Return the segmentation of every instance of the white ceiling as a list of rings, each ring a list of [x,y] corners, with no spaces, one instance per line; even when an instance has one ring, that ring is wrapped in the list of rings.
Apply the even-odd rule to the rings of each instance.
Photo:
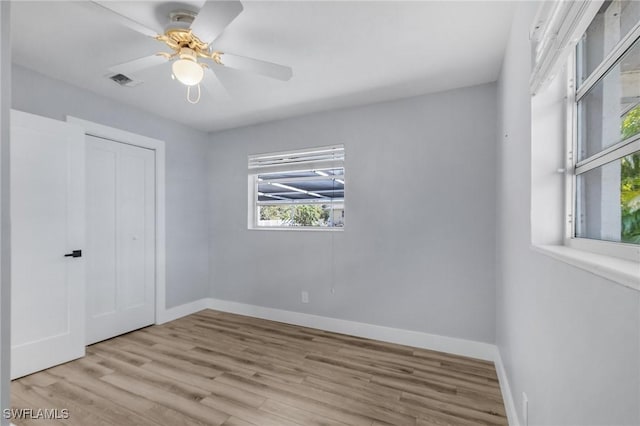
[[[145,83],[135,88],[120,87],[105,78],[110,66],[163,50],[163,44],[126,28],[81,2],[48,1],[44,2],[14,2],[12,9],[12,37],[14,62],[52,77],[205,131],[214,131],[312,112],[412,96],[495,81],[501,65],[514,7],[513,2],[451,1],[402,2],[396,1],[356,2],[300,1],[243,1],[244,10],[214,43],[215,49],[291,66],[295,75],[290,81],[284,82],[229,69],[221,69],[217,74],[231,95],[231,100],[214,99],[205,91],[199,104],[187,104],[185,87],[170,78],[170,66],[166,65],[135,73]],[[157,27],[167,10],[201,6],[204,1],[174,2],[129,2],[110,2],[111,7],[144,24]]]

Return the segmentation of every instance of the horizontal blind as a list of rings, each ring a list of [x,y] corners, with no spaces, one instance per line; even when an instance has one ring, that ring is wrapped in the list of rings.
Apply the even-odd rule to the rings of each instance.
[[[552,2],[542,2],[535,19],[531,33],[531,39],[534,44],[533,61],[533,67],[530,79],[530,94],[535,94],[544,88],[554,77],[567,60],[572,49],[574,48],[605,0],[597,0],[567,1],[557,0]]]
[[[333,167],[339,167],[343,166],[345,156],[344,145],[334,145],[302,150],[261,154],[249,155],[248,160],[248,170],[254,174],[298,170]]]

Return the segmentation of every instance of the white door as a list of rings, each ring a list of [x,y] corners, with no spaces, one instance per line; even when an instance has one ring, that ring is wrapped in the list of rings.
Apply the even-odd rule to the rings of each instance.
[[[148,149],[87,135],[86,149],[87,203],[87,240],[86,251],[87,273],[87,330],[86,343],[90,344],[155,323],[155,152]]]
[[[84,257],[65,256],[84,248],[84,134],[80,128],[67,123],[16,111],[11,111],[11,269],[12,284],[11,295],[11,377],[15,378],[84,356]]]

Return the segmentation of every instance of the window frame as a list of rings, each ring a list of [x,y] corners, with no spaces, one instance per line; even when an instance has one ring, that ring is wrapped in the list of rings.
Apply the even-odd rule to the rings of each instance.
[[[616,45],[584,81],[579,88],[577,80],[577,55],[576,48],[571,49],[567,63],[566,127],[565,184],[565,232],[564,245],[574,249],[591,252],[597,254],[636,262],[640,262],[640,245],[622,242],[614,242],[580,237],[576,237],[577,193],[577,181],[578,175],[640,150],[640,134],[634,135],[582,160],[578,160],[578,102],[606,76],[608,71],[613,67],[636,42],[640,42],[640,22],[638,22]]]
[[[333,144],[335,145],[305,148],[287,151],[271,152],[260,154],[249,155],[248,182],[248,229],[263,231],[295,231],[328,232],[343,232],[346,226],[346,222],[343,226],[259,226],[258,222],[260,205],[258,201],[259,191],[259,175],[271,173],[280,173],[330,169],[342,169],[344,174],[339,177],[343,183],[344,193],[341,203],[346,211],[346,191],[347,183],[345,161],[345,149],[344,144]],[[342,159],[301,162],[302,163],[293,163],[289,166],[283,165],[251,166],[253,159],[261,157],[273,157],[311,153],[330,149],[337,149],[342,152]],[[285,205],[305,204],[302,200],[298,202],[293,200],[289,203],[278,203]],[[323,204],[319,201],[308,204]],[[303,180],[309,178],[291,178]],[[324,178],[319,174],[318,179]],[[273,170],[268,169],[273,166]]]

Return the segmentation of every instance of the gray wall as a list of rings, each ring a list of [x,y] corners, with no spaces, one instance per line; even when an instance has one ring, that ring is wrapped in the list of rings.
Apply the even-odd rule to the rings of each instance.
[[[210,162],[211,218],[211,293],[215,298],[486,342],[494,342],[495,320],[495,165],[496,112],[495,83],[404,100],[315,114],[212,134]],[[247,230],[247,154],[329,145],[343,142],[346,150],[346,226],[343,232]],[[309,290],[310,304],[301,304],[301,290]]]
[[[530,47],[528,33],[537,5],[524,3],[519,6],[498,85],[498,227],[497,342],[505,364],[515,402],[520,416],[522,392],[526,392],[529,400],[529,425],[640,425],[640,293],[611,282],[533,251],[530,247],[531,115],[528,87],[530,67]]]
[[[167,308],[209,296],[209,257],[207,167],[208,138],[206,134],[119,103],[18,66],[13,67],[13,108],[39,115],[61,120],[69,115],[166,141],[166,237],[167,245],[166,256],[167,260],[166,271],[167,277],[166,294]]]

